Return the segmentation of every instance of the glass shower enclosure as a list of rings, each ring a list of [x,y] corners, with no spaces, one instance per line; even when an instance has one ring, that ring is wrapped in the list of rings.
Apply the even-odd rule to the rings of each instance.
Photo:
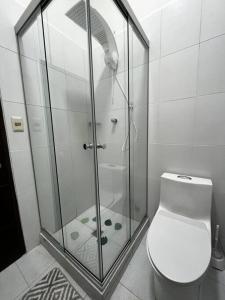
[[[126,1],[100,0],[53,0],[51,1],[32,1],[30,5],[16,26],[25,99],[39,211],[42,231],[41,236],[43,241],[55,249],[72,264],[79,274],[100,287],[107,283],[137,243],[137,238],[143,234],[148,225],[147,208],[148,134],[148,89],[149,49],[147,39]]]

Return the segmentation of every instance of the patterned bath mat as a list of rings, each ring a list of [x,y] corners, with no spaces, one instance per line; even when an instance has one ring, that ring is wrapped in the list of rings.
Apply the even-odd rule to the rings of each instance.
[[[44,277],[20,299],[23,300],[79,300],[83,299],[70,283],[60,269],[56,268],[54,268]]]

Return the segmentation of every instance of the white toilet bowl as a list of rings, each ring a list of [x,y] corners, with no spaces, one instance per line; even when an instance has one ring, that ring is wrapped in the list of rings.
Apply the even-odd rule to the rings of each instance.
[[[161,177],[161,181],[160,202],[159,207],[149,229],[146,242],[148,256],[154,270],[154,277],[155,295],[157,300],[199,300],[201,283],[209,265],[211,256],[211,212],[212,184],[211,180],[201,178],[165,173]]]

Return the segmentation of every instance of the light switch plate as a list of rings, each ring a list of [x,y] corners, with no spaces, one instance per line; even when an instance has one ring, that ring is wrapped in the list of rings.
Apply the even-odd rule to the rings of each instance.
[[[12,116],[11,119],[12,124],[12,128],[14,132],[23,132],[24,130],[24,125],[22,117],[16,116]]]

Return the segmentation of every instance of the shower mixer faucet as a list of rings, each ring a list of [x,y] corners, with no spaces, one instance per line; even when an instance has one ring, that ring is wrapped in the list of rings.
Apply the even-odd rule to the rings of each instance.
[[[84,143],[86,144],[83,144],[83,146],[84,150],[93,149],[94,145],[92,143],[88,144]],[[105,149],[106,148],[106,144],[97,144],[97,149]]]

